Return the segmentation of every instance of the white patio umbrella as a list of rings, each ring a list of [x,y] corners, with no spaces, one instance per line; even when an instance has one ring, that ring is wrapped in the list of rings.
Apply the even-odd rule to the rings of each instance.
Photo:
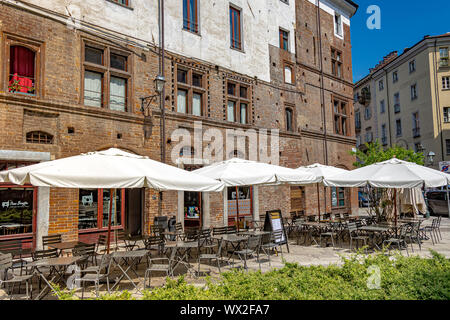
[[[112,148],[107,150],[87,153],[28,166],[0,172],[0,182],[9,182],[20,185],[29,184],[40,187],[83,188],[103,188],[107,189],[128,188],[150,188],[160,191],[174,190],[179,191],[218,192],[223,190],[224,184],[213,179],[193,173],[141,156],[129,153],[116,148]],[[108,250],[109,250],[112,202],[113,194],[111,189],[110,198],[110,210],[108,226]]]
[[[447,185],[450,181],[449,176],[439,171],[409,162],[394,158],[387,161],[377,163],[341,174],[328,178],[324,179],[325,186],[344,187],[359,187],[369,185],[379,188],[394,188],[394,200],[395,223],[397,223],[397,207],[396,203],[397,189],[421,187],[423,184],[426,187],[437,187]]]
[[[310,172],[316,176],[321,178],[321,182],[326,178],[330,178],[339,174],[342,174],[350,171],[343,169],[331,166],[322,165],[322,164],[317,163],[312,165],[299,167],[298,170],[304,170],[308,172]],[[319,221],[320,219],[320,214],[321,216],[320,207],[319,186],[318,182],[317,185],[317,197],[318,203],[319,217]]]
[[[228,187],[236,187],[236,193],[237,219],[239,219],[239,210],[238,187],[241,186],[268,185],[279,185],[284,184],[303,185],[320,182],[321,178],[317,177],[312,173],[301,170],[292,169],[260,162],[246,160],[237,158],[234,158],[229,160],[218,162],[191,172],[223,182]]]

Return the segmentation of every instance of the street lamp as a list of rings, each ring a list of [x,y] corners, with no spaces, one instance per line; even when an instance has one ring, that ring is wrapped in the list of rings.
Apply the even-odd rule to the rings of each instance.
[[[434,165],[434,159],[436,155],[433,151],[431,151],[427,154],[424,165],[428,167]],[[419,144],[417,148],[417,152],[422,153],[425,155],[425,149],[422,144]]]
[[[158,92],[160,94],[162,92],[166,81],[163,75],[158,75],[154,80],[155,88],[156,92]]]
[[[140,98],[141,102],[141,112],[144,112],[145,108],[149,106],[151,102],[159,96],[160,96],[164,88],[166,80],[165,80],[164,76],[160,75],[158,75],[154,80],[155,91],[157,92],[156,94],[149,96]],[[148,101],[146,106],[144,107],[145,100],[146,101]]]

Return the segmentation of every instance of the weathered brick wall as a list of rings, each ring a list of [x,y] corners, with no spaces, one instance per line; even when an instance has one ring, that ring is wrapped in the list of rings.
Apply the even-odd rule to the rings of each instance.
[[[0,42],[0,65],[3,70],[0,74],[0,148],[10,150],[49,151],[54,159],[112,147],[116,147],[160,160],[160,122],[159,99],[154,99],[150,105],[151,127],[151,138],[144,138],[143,120],[140,97],[154,95],[153,80],[158,73],[158,55],[153,51],[126,45],[133,53],[130,62],[132,89],[129,94],[131,109],[129,113],[84,106],[81,101],[82,75],[81,45],[84,38],[114,46],[114,42],[80,31],[70,30],[63,24],[38,15],[0,4],[0,31],[2,35]],[[280,164],[293,168],[316,162],[325,163],[323,123],[320,99],[319,49],[313,45],[316,30],[315,7],[308,1],[297,1],[298,28],[296,56],[275,47],[269,47],[272,83],[268,83],[206,63],[197,61],[168,52],[165,61],[165,75],[167,82],[164,99],[166,111],[166,162],[175,166],[170,156],[172,148],[177,144],[167,142],[173,131],[179,128],[193,128],[193,120],[203,120],[204,131],[210,128],[218,128],[222,133],[231,128],[250,129],[266,128],[280,129]],[[41,43],[39,72],[42,77],[38,97],[6,93],[6,35],[15,35]],[[333,21],[330,15],[322,13],[322,36],[324,73],[331,74],[330,44],[344,52],[344,80],[324,76],[325,98],[324,102],[328,135],[333,135],[333,123],[331,97],[334,93],[351,101],[351,50],[349,28],[345,28],[345,42],[333,36]],[[174,112],[174,72],[176,64],[197,68],[206,74],[206,117],[195,117]],[[78,193],[72,190],[51,189],[50,233],[67,233],[66,238],[73,239],[77,238]],[[243,82],[250,86],[251,111],[248,125],[233,124],[226,121],[226,78]],[[280,209],[285,213],[290,212],[289,187],[263,187],[260,192],[260,215],[267,210]],[[352,146],[352,138],[333,137],[328,139],[328,164],[333,165],[342,165],[350,169],[353,159],[348,153]],[[144,209],[145,221],[143,229],[148,232],[155,216],[159,214],[159,193],[147,189]],[[223,224],[223,194],[219,193],[210,195],[211,225],[216,226]],[[54,144],[48,145],[27,143],[25,139],[26,132],[41,130],[54,135]],[[178,199],[176,192],[164,192],[161,204],[162,214],[171,216],[177,213]],[[284,84],[283,65],[285,61],[298,64],[294,67],[296,81],[294,85]],[[307,212],[316,213],[316,186],[305,188]],[[286,132],[284,107],[293,107],[295,119],[293,132]],[[349,115],[349,121],[353,127],[353,115]],[[74,128],[74,133],[67,132],[69,127]],[[351,198],[356,200],[356,191]]]
[[[63,241],[73,241],[78,239],[78,189],[73,189],[51,188],[50,191],[49,224],[49,235],[54,234],[63,234]]]

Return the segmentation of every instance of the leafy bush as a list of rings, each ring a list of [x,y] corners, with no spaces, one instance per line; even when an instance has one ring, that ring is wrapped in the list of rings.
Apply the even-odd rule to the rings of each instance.
[[[223,273],[219,281],[214,282],[206,277],[206,285],[201,287],[188,284],[182,276],[175,280],[168,279],[165,286],[144,292],[143,300],[318,300],[388,300],[392,299],[409,300],[450,300],[450,260],[432,251],[432,259],[416,257],[388,256],[381,254],[363,256],[356,254],[349,258],[343,258],[343,266],[311,266],[307,267],[292,263],[285,263],[285,267],[264,273],[257,271],[248,272],[235,270]],[[371,275],[368,271],[369,266],[376,266],[380,269],[381,280],[378,289],[369,289],[367,282]],[[128,291],[101,296],[99,299],[115,299],[122,300],[133,299]],[[73,296],[65,294],[64,299],[73,299]]]

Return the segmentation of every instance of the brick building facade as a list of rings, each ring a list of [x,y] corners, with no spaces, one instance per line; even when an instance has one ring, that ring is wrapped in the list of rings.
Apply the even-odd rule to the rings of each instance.
[[[158,98],[145,101],[143,113],[141,98],[155,94],[153,79],[158,75],[159,60],[158,47],[150,39],[139,38],[134,32],[120,33],[103,25],[90,22],[88,6],[80,4],[83,18],[72,25],[70,18],[57,3],[42,1],[6,1],[0,1],[0,132],[0,161],[2,169],[114,147],[161,161],[160,111]],[[249,65],[249,71],[182,54],[169,42],[165,57],[165,129],[166,163],[191,169],[189,165],[172,157],[172,150],[178,146],[172,139],[174,131],[182,129],[193,134],[196,122],[201,121],[203,134],[209,129],[218,129],[225,137],[230,129],[254,130],[279,129],[279,164],[293,168],[318,162],[350,169],[354,160],[350,153],[355,144],[353,109],[350,29],[349,24],[341,21],[350,18],[358,8],[353,2],[346,0],[320,2],[320,8],[311,0],[291,0],[289,7],[294,17],[293,31],[284,33],[289,46],[285,48],[269,43],[258,44],[266,50],[269,59],[263,67],[269,71],[258,78]],[[99,233],[104,232],[108,191],[20,187],[2,184],[0,190],[3,202],[20,198],[22,190],[34,190],[33,205],[26,208],[32,212],[32,218],[12,225],[18,220],[4,219],[0,239],[20,237],[39,237],[46,234],[62,233],[65,240],[80,239],[93,242]],[[185,224],[196,223],[206,227],[223,225],[234,221],[227,204],[228,192],[200,195],[201,216],[198,221],[186,219],[186,199],[198,196],[175,192],[167,192],[118,190],[116,209],[117,228],[124,228],[134,233],[148,233],[156,215],[173,216]],[[308,214],[317,214],[317,186],[283,187],[257,187],[243,190],[250,203],[250,215],[256,218],[267,210],[280,209],[286,217],[292,210],[304,210]],[[357,207],[356,190],[328,190],[320,187],[321,212],[331,212],[352,211]],[[223,145],[224,156],[228,158],[240,154],[248,158],[250,146],[248,141],[244,149],[228,153]],[[139,0],[130,2],[130,8],[116,8],[127,10],[126,14],[138,14]],[[193,148],[191,157],[197,165],[204,165],[200,152]],[[241,53],[250,56],[257,51],[250,43]],[[33,71],[24,71],[15,61],[33,65]],[[117,6],[110,1],[96,0],[94,5]],[[237,6],[246,20],[247,8]],[[202,141],[202,149],[208,150],[210,142]],[[27,228],[17,229],[14,225],[31,225]],[[209,31],[204,26],[201,36],[205,37]],[[284,2],[269,0],[282,7]],[[169,10],[173,1],[166,1]],[[89,205],[94,211],[85,210]]]

